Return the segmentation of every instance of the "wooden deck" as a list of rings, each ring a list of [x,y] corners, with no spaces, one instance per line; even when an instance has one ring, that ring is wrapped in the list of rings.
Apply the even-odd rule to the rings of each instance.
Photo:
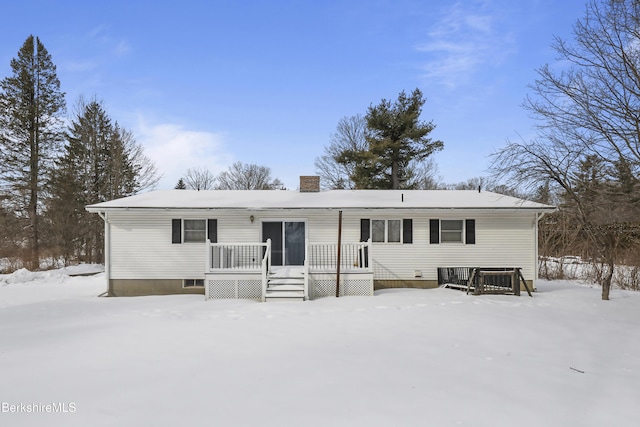
[[[476,267],[440,267],[438,270],[438,278],[439,286],[449,288],[460,290],[465,290],[467,294],[471,292],[475,295],[488,294],[511,294],[519,296],[521,289],[521,283],[529,296],[532,296],[530,289],[523,276],[520,268],[516,267],[492,267],[488,268]]]

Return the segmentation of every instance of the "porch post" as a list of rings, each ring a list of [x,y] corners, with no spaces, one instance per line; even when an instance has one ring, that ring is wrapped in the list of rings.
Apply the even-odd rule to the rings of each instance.
[[[211,250],[211,241],[207,237],[206,241],[205,252],[206,260],[205,264],[206,268],[206,272],[209,273],[211,270],[211,254],[210,256]]]

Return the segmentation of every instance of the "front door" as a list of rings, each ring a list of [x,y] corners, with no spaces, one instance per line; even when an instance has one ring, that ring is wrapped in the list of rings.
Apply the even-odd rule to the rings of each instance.
[[[274,266],[300,266],[304,264],[305,250],[305,222],[301,221],[264,221],[262,224],[262,241],[266,242],[267,239],[271,239],[271,264]]]

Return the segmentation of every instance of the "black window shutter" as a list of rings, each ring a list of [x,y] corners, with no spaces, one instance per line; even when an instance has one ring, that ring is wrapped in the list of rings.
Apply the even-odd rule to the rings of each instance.
[[[211,243],[217,243],[217,219],[208,219],[207,222],[207,228],[208,232],[207,236]]]
[[[465,222],[465,240],[466,244],[475,244],[476,241],[475,236],[475,220],[471,219],[467,219]]]
[[[182,223],[181,219],[172,219],[172,243],[175,244],[180,244],[182,241],[181,233]]]
[[[412,219],[403,219],[403,243],[408,244],[412,243]]]
[[[439,242],[439,220],[437,219],[430,219],[430,243],[433,244],[438,244]]]
[[[361,233],[360,240],[361,242],[365,242],[369,240],[370,236],[370,220],[368,219],[361,219]]]

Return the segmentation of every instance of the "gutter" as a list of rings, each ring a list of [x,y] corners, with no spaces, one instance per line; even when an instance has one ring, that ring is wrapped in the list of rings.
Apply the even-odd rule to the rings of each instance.
[[[392,210],[415,211],[470,211],[470,210],[481,211],[520,212],[537,212],[556,211],[557,207],[548,207],[544,208],[538,207],[436,207],[429,207],[413,206],[409,207],[391,206],[368,206],[348,207],[342,206],[330,207],[316,206],[294,207],[231,207],[227,206],[205,207],[180,207],[176,206],[170,207],[135,207],[116,207],[94,208],[88,207],[87,211],[94,213],[98,213],[110,211],[117,212],[167,211],[218,211],[222,210],[237,211],[256,211],[289,210],[293,211],[308,210],[326,211],[343,210]]]

